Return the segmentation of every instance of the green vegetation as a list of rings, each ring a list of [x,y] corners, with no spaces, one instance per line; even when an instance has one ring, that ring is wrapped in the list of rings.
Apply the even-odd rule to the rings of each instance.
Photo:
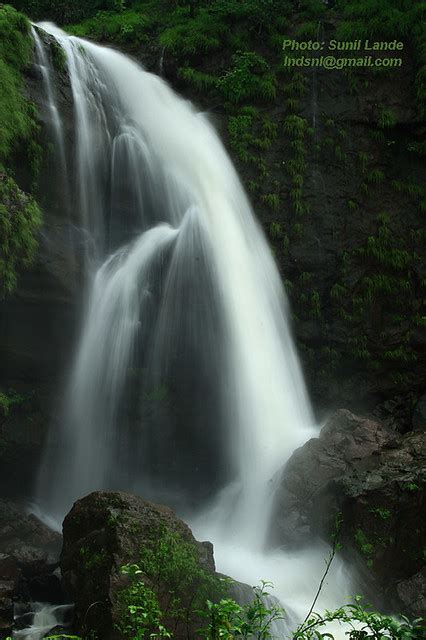
[[[276,81],[274,77],[271,73],[268,65],[264,58],[254,52],[247,51],[245,52],[239,52],[232,57],[232,65],[218,81],[218,88],[223,97],[233,103],[240,103],[247,100],[270,100],[276,97]]]
[[[37,232],[41,224],[41,212],[35,200],[20,190],[14,180],[5,174],[0,172],[0,297],[13,291],[16,286],[19,269],[27,267],[33,262],[37,247]]]
[[[402,39],[410,75],[413,58],[419,122],[425,112],[425,4],[408,0],[338,0],[328,6],[321,0],[117,0],[85,0],[77,4],[66,0],[16,0],[13,4],[35,18],[49,18],[65,25],[68,32],[113,44],[144,58],[154,70],[161,55],[166,75],[193,98],[220,115],[230,151],[240,164],[240,172],[271,241],[280,266],[292,282],[291,297],[301,321],[315,320],[324,345],[319,358],[312,357],[312,369],[330,374],[338,365],[334,354],[333,321],[338,317],[346,337],[347,352],[341,353],[342,367],[359,366],[360,375],[388,373],[392,384],[405,387],[410,383],[409,365],[416,359],[415,331],[426,325],[425,303],[415,266],[424,246],[424,239],[410,237],[397,226],[395,210],[390,211],[390,237],[385,241],[375,221],[381,209],[376,197],[392,182],[399,194],[398,210],[408,199],[425,212],[426,194],[418,185],[418,177],[393,174],[392,148],[400,134],[398,105],[384,97],[375,101],[367,133],[354,140],[353,129],[343,122],[338,113],[317,113],[315,123],[309,112],[314,90],[312,71],[283,65],[284,56],[297,54],[282,50],[283,38],[315,39],[324,19],[333,31],[329,36],[342,40],[364,39]],[[353,242],[345,238],[342,253],[335,257],[342,270],[331,282],[318,281],[302,291],[299,281],[301,258],[309,241],[312,251],[329,251],[318,228],[320,214],[324,212],[327,185],[324,181],[324,167],[330,164],[334,173],[344,166],[347,175],[361,178],[352,192],[346,193],[340,217],[359,220],[359,224],[348,225]],[[0,111],[0,120],[5,113],[14,121],[1,128],[13,143],[20,125],[29,142],[34,139],[30,110],[19,107]],[[349,92],[362,99],[380,79],[350,68],[341,72]],[[415,164],[425,150],[420,127],[402,143]],[[396,345],[385,337],[385,326],[401,326],[401,338]],[[338,244],[347,232],[335,221],[329,231]],[[347,250],[350,272],[358,274],[355,287],[343,263],[343,250]],[[6,100],[23,101],[22,93],[4,92]],[[314,211],[313,183],[321,205]],[[337,217],[332,204],[326,218]],[[281,225],[279,234],[274,229],[275,223]]]
[[[41,224],[41,212],[35,200],[23,192],[5,167],[9,167],[13,155],[18,149],[26,155],[35,180],[38,175],[41,157],[41,148],[37,141],[38,127],[36,120],[35,108],[24,95],[23,73],[30,61],[32,52],[32,43],[29,31],[29,22],[24,16],[8,5],[0,5],[0,84],[2,88],[0,95],[0,298],[13,291],[16,286],[19,271],[29,266],[34,259],[37,246],[37,232]]]
[[[77,22],[93,15],[100,9],[111,9],[117,11],[123,11],[127,3],[123,0],[79,0],[77,3],[72,0],[11,0],[10,4],[20,11],[24,12],[34,20],[49,19],[64,24],[71,22]]]
[[[18,140],[27,142],[33,138],[35,126],[34,109],[24,95],[22,74],[31,59],[32,44],[29,32],[29,23],[27,19],[8,5],[0,5],[0,84],[2,88],[0,95],[0,168],[5,165]]]
[[[416,311],[420,289],[415,273],[419,254],[416,249],[397,246],[400,241],[392,229],[390,216],[381,213],[377,218],[375,233],[368,236],[363,246],[345,254],[342,258],[342,282],[334,285],[330,292],[330,297],[338,306],[341,317],[353,330],[349,344],[353,356],[367,363],[370,370],[379,371],[385,367],[387,362],[391,362],[395,373],[400,375],[398,384],[406,385],[410,380],[402,374],[409,374],[410,364],[416,361],[417,355],[412,345],[411,336],[418,321]],[[399,337],[397,345],[384,330],[388,323],[398,323]],[[350,295],[349,281],[354,272],[359,274],[354,294]]]
[[[424,54],[424,49],[426,42],[426,6],[424,2],[413,2],[406,0],[338,0],[336,7],[343,14],[343,20],[337,28],[337,37],[341,40],[352,40],[376,37],[390,40],[399,39],[414,45],[417,63],[417,72],[415,82],[419,117],[424,118],[426,110],[426,58]],[[386,107],[381,107],[379,114],[379,126],[384,127],[393,126],[395,121],[392,113]]]
[[[73,34],[82,37],[90,37],[96,40],[115,43],[124,45],[128,43],[136,46],[146,41],[147,28],[149,25],[149,20],[147,16],[140,12],[131,10],[126,12],[106,11],[100,11],[93,17],[87,19],[81,23],[68,28]]]
[[[360,529],[358,529],[355,534],[355,541],[359,549],[364,556],[366,556],[368,565],[371,565],[372,561],[372,557],[374,553],[375,548],[373,544],[367,539],[365,533]]]
[[[221,592],[221,582],[212,574],[200,566],[199,553],[194,545],[186,541],[177,533],[165,528],[159,528],[152,536],[151,546],[145,546],[141,550],[138,564],[123,566],[123,573],[129,577],[131,584],[119,593],[119,601],[121,612],[121,620],[118,626],[121,632],[129,639],[150,637],[155,638],[172,638],[172,631],[167,628],[167,624],[182,622],[189,633],[198,617],[199,610],[203,608],[207,599],[213,597]]]
[[[25,401],[25,397],[15,391],[10,389],[6,392],[0,390],[0,416],[7,417],[12,407],[21,405]]]
[[[380,507],[370,509],[371,513],[375,514],[380,518],[385,521],[389,519],[391,517],[391,513],[388,509]]]
[[[333,544],[314,598],[305,618],[294,631],[285,636],[275,636],[273,624],[287,619],[286,611],[271,596],[270,590],[273,585],[263,581],[257,586],[252,587],[252,597],[244,604],[240,604],[225,592],[232,587],[233,580],[220,578],[201,566],[198,550],[194,544],[185,541],[179,533],[161,525],[151,533],[151,541],[139,551],[139,563],[124,565],[121,570],[129,583],[118,592],[119,618],[117,628],[128,640],[155,640],[173,638],[178,622],[182,623],[187,639],[198,638],[208,640],[268,640],[274,638],[290,640],[334,640],[327,626],[331,621],[345,625],[345,633],[350,640],[421,640],[423,629],[421,619],[411,622],[404,618],[398,619],[378,613],[363,604],[361,596],[356,596],[353,603],[322,614],[315,613],[315,607],[335,556],[341,545],[339,541],[342,522],[341,514],[337,514],[332,538]],[[369,544],[362,530],[357,530],[356,541],[364,555],[370,558],[373,551],[373,545]],[[79,636],[64,634],[48,636],[49,640],[64,638],[79,640]],[[96,571],[99,562],[92,561],[87,565],[88,571]],[[81,548],[82,557],[89,559],[90,553],[87,548]],[[93,640],[94,633],[90,632],[80,640]]]
[[[186,635],[188,639],[197,638],[208,640],[248,640],[252,638],[263,640],[281,637],[274,634],[273,625],[287,617],[284,609],[270,597],[271,583],[262,581],[260,585],[252,587],[253,597],[243,606],[230,597],[223,597],[224,585],[231,586],[232,580],[219,580],[200,566],[197,550],[193,545],[186,542],[175,532],[161,528],[153,536],[152,545],[141,550],[139,563],[123,566],[122,571],[130,583],[119,592],[118,600],[121,611],[121,619],[116,628],[127,638],[133,640],[173,638],[174,634],[172,628],[178,619],[186,624]],[[356,596],[353,603],[322,614],[315,613],[314,609],[336,553],[341,547],[339,540],[342,519],[340,513],[336,518],[336,526],[331,550],[313,602],[305,618],[292,633],[286,636],[286,640],[334,640],[327,626],[333,622],[345,625],[346,636],[351,640],[419,640],[424,630],[421,619],[411,622],[405,618],[396,619],[376,612],[364,605],[360,596]],[[374,547],[367,542],[362,530],[356,532],[356,541],[363,553],[370,559]],[[53,635],[50,639],[58,638],[80,639],[73,635]]]
[[[93,552],[90,548],[86,547],[80,547],[80,554],[83,560],[85,568],[88,572],[104,567],[108,562],[108,558],[105,552]]]

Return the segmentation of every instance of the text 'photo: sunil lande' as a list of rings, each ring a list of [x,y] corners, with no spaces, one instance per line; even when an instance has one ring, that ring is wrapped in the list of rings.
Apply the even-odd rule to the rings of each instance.
[[[294,51],[321,51],[325,50],[332,51],[400,51],[404,49],[404,43],[396,40],[388,41],[372,41],[368,39],[358,39],[351,41],[330,40],[330,42],[313,40],[299,41],[292,39],[285,39],[283,42],[283,50]]]

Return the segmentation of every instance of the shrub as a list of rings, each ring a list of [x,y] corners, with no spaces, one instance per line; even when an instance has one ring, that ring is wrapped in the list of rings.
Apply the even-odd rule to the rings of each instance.
[[[213,18],[207,9],[201,8],[194,18],[190,18],[181,12],[179,15],[180,19],[178,23],[165,29],[161,34],[159,39],[160,45],[171,51],[178,57],[203,53],[218,49],[223,43],[223,26],[221,21]]]
[[[99,11],[96,15],[85,20],[79,24],[71,25],[67,27],[67,31],[79,37],[91,37],[100,41],[110,41],[124,44],[129,42],[135,45],[143,41],[150,23],[148,17],[141,12],[131,11],[120,13],[109,11]]]
[[[0,5],[0,85],[2,89],[0,93],[0,165],[4,163],[17,141],[31,139],[35,126],[33,109],[23,94],[23,83],[22,72],[31,59],[32,43],[29,31],[29,24],[27,19],[8,5]]]
[[[216,577],[201,566],[197,547],[186,541],[177,533],[160,526],[157,531],[153,532],[151,545],[146,545],[141,549],[138,564],[123,566],[123,573],[129,576],[131,583],[118,594],[121,612],[121,620],[118,627],[131,640],[148,637],[153,638],[165,638],[172,636],[167,624],[175,625],[180,621],[186,625],[188,632],[198,616],[199,609],[204,608],[207,598],[218,596],[221,591],[221,583]]]
[[[98,11],[102,9],[120,11],[124,10],[124,2],[121,0],[80,0],[76,2],[72,0],[11,0],[10,3],[20,11],[22,11],[35,20],[48,19],[64,24],[80,21],[92,16]]]
[[[232,57],[232,66],[218,81],[218,89],[226,99],[233,103],[239,103],[249,99],[257,100],[260,99],[265,99],[269,100],[275,98],[276,92],[276,80],[274,75],[270,71],[269,66],[263,57],[254,52],[247,52],[239,52]]]
[[[0,296],[10,293],[16,286],[18,269],[30,266],[34,259],[37,246],[37,232],[41,224],[41,213],[36,201],[20,190],[12,178],[3,173],[0,176]]]

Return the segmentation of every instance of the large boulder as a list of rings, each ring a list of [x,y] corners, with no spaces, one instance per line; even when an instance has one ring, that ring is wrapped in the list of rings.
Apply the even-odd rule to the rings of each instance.
[[[333,530],[336,514],[341,511],[343,518],[341,537],[347,557],[354,557],[369,581],[377,585],[377,599],[386,602],[392,609],[414,615],[424,614],[426,586],[424,570],[424,542],[421,524],[425,519],[426,440],[424,432],[412,432],[402,435],[381,422],[356,416],[345,410],[339,410],[327,423],[317,438],[311,440],[295,452],[283,470],[276,496],[272,534],[274,543],[285,547],[302,546],[316,536],[329,540]],[[410,596],[415,590],[416,598]]]
[[[198,543],[186,524],[179,520],[170,508],[153,504],[137,496],[119,492],[95,492],[76,502],[63,523],[63,549],[61,557],[61,564],[64,586],[75,603],[75,630],[85,635],[93,631],[104,640],[124,638],[117,627],[123,619],[123,593],[129,585],[130,578],[122,573],[122,566],[130,564],[141,564],[141,556],[151,553],[149,564],[158,562],[158,551],[166,533],[192,548],[199,568],[213,577],[215,570],[211,543]],[[171,589],[169,584],[165,584],[159,567],[150,572],[142,562],[143,571],[142,581],[155,591],[161,611],[170,612]],[[187,625],[195,625],[195,620],[188,621],[166,614],[162,621],[173,628],[174,638],[187,638]],[[187,586],[174,594],[179,598],[182,608],[188,608],[195,594]],[[164,557],[165,564],[174,562],[170,557]],[[157,571],[157,578],[153,578],[152,571]]]
[[[329,524],[332,518],[331,513],[335,513],[339,502],[339,496],[335,489],[336,480],[354,474],[359,471],[369,471],[376,466],[376,456],[383,447],[395,441],[395,432],[378,421],[358,417],[346,410],[338,410],[328,421],[321,431],[319,437],[310,440],[294,452],[283,471],[276,496],[272,536],[279,544],[287,547],[303,545],[310,542],[313,536],[329,532]]]

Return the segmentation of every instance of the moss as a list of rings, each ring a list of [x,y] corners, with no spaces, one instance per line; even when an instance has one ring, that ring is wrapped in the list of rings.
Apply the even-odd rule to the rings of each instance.
[[[67,65],[67,61],[66,54],[63,48],[56,40],[52,40],[50,47],[52,58],[53,64],[58,71],[62,73],[66,71]]]
[[[93,551],[87,547],[84,546],[80,548],[80,555],[83,561],[85,569],[89,572],[98,570],[107,566],[110,562],[110,558],[105,550],[97,551]]]
[[[8,5],[0,5],[0,85],[2,89],[0,93],[0,164],[5,164],[8,157],[14,148],[17,142],[29,140],[33,136],[35,127],[34,112],[23,91],[23,71],[31,59],[32,43],[29,31],[29,22],[24,16]]]
[[[22,192],[12,178],[4,173],[0,173],[0,297],[12,292],[17,283],[18,271],[31,265],[34,259],[37,247],[37,233],[41,223],[41,211],[34,199]]]

